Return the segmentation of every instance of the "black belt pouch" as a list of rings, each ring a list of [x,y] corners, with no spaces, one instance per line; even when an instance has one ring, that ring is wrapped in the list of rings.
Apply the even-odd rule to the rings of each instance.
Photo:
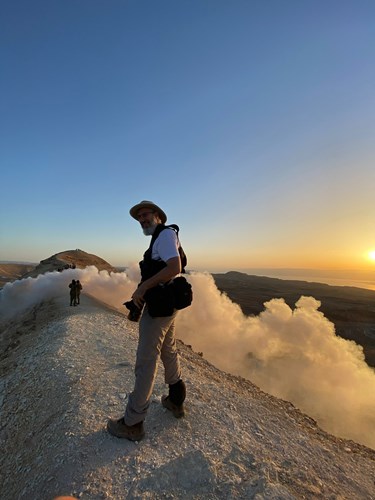
[[[151,317],[164,317],[171,316],[175,309],[175,305],[174,290],[172,285],[157,285],[146,292],[145,296],[145,300],[147,305],[148,311]]]

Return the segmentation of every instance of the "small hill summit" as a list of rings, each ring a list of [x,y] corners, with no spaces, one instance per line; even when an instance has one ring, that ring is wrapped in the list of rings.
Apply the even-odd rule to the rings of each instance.
[[[33,277],[49,272],[60,271],[71,268],[76,268],[83,269],[91,265],[96,267],[100,271],[105,270],[109,272],[116,272],[115,268],[103,259],[93,254],[91,254],[79,249],[74,250],[68,250],[55,254],[48,258],[40,261],[40,264],[36,266],[33,270],[23,275],[22,278]]]

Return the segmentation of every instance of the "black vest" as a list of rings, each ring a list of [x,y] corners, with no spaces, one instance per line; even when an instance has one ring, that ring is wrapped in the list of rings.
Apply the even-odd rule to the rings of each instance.
[[[141,271],[142,282],[148,279],[153,276],[166,267],[166,263],[161,260],[153,260],[151,256],[152,256],[152,248],[155,241],[161,232],[165,229],[169,228],[175,231],[178,237],[179,227],[173,224],[167,226],[163,224],[159,224],[155,229],[149,247],[144,254],[143,259],[139,264]],[[187,258],[180,244],[178,249],[180,256],[182,271],[180,272],[185,273],[185,268],[187,264]]]

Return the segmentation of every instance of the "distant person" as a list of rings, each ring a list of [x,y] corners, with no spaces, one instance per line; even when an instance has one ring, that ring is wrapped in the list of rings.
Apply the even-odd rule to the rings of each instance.
[[[69,284],[70,292],[70,306],[75,306],[77,305],[76,294],[76,281],[73,279],[71,283]]]
[[[76,280],[76,301],[78,306],[80,303],[80,294],[82,289],[83,289],[82,285],[79,280]]]
[[[144,428],[143,424],[149,407],[160,357],[165,369],[165,381],[169,386],[169,394],[162,397],[162,405],[173,413],[177,419],[185,415],[184,404],[186,393],[185,384],[181,377],[181,369],[175,341],[175,320],[177,312],[173,305],[171,310],[151,316],[151,304],[150,293],[158,295],[167,287],[157,286],[167,283],[178,275],[182,269],[179,249],[180,245],[177,233],[174,229],[164,226],[167,217],[163,210],[150,201],[143,201],[130,209],[130,215],[139,222],[145,235],[153,236],[151,242],[150,248],[145,252],[143,260],[140,264],[141,268],[142,281],[132,296],[132,301],[126,304],[130,310],[129,319],[131,314],[138,311],[135,321],[141,315],[139,326],[139,337],[135,369],[135,385],[133,391],[129,396],[124,416],[118,419],[108,419],[107,428],[109,433],[119,438],[124,438],[134,441],[138,441],[144,437]],[[165,308],[165,302],[161,304]]]

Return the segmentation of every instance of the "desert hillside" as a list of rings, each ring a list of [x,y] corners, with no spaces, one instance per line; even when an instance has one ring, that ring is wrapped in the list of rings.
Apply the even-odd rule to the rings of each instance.
[[[161,367],[158,373],[146,426],[146,437],[138,444],[107,435],[105,428],[107,416],[120,416],[133,385],[133,371],[137,340],[137,325],[128,321],[125,316],[88,296],[83,295],[80,307],[69,307],[64,287],[60,295],[19,314],[1,325],[1,434],[0,479],[2,500],[26,499],[51,500],[55,495],[71,494],[83,500],[109,500],[174,498],[179,499],[220,499],[237,498],[262,499],[375,499],[375,452],[367,447],[327,434],[291,404],[264,393],[249,381],[225,373],[217,369],[183,343],[178,344],[188,390],[186,418],[177,420],[160,405],[160,396],[166,391]]]
[[[50,257],[43,260],[31,271],[24,274],[22,278],[31,277],[36,277],[40,274],[43,274],[47,272],[57,271],[67,269],[72,267],[82,269],[93,264],[99,271],[104,270],[115,273],[116,269],[103,259],[95,255],[91,254],[79,249],[75,250],[68,250],[55,254]]]
[[[338,335],[344,339],[353,340],[363,347],[366,361],[370,366],[375,367],[375,291],[353,287],[334,286],[297,280],[295,281],[249,275],[234,271],[223,274],[213,274],[216,284],[220,290],[224,291],[233,301],[239,304],[246,315],[257,315],[264,310],[264,303],[274,298],[282,298],[292,308],[301,295],[312,296],[321,302],[320,309],[328,319],[334,323]]]

